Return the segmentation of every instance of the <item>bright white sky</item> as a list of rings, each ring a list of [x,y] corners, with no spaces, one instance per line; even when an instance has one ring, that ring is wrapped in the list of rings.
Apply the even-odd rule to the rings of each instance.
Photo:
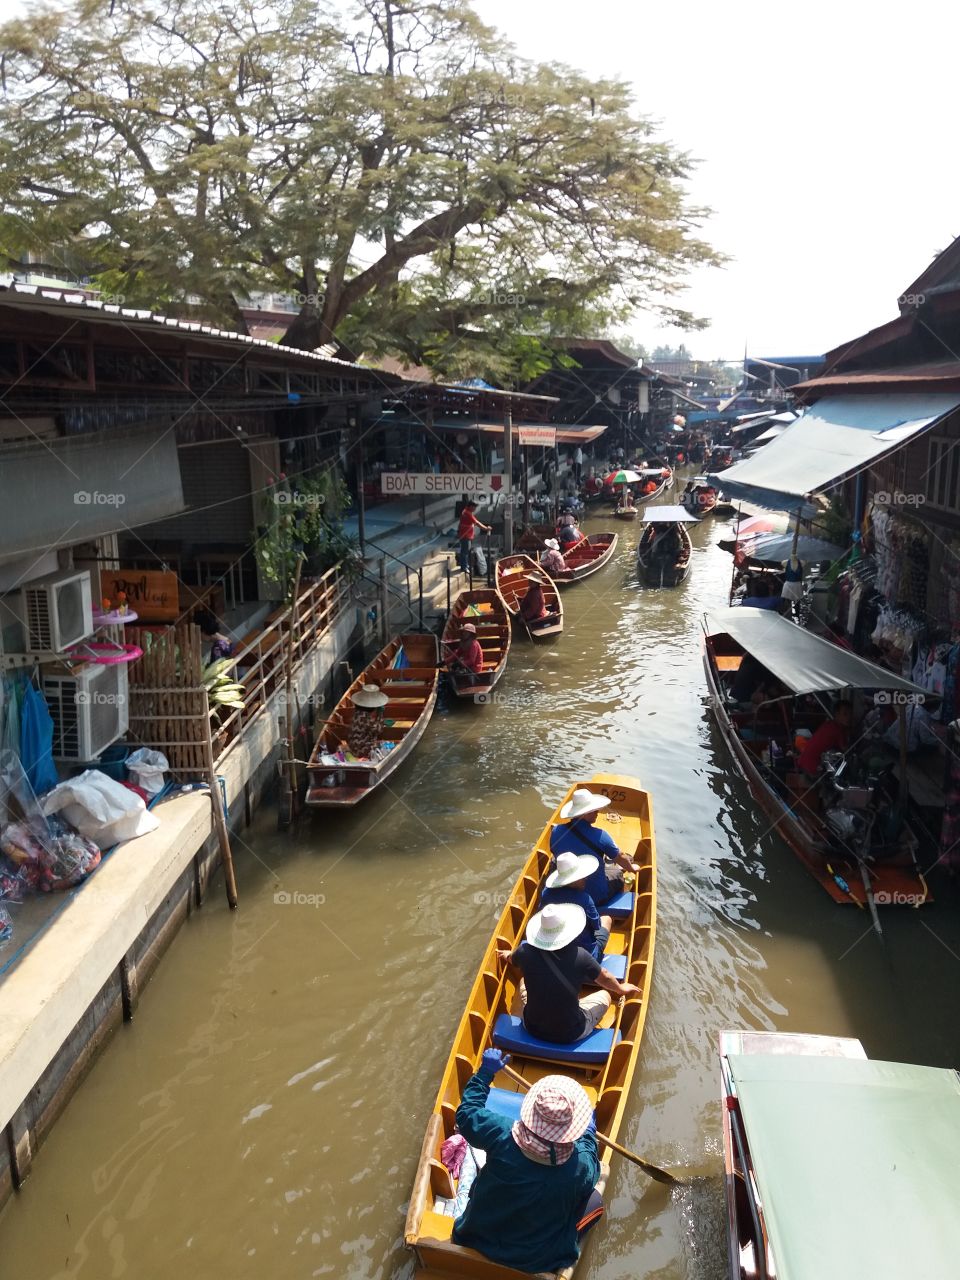
[[[943,0],[917,0],[895,5],[888,0],[811,0],[800,6],[745,0],[647,4],[625,0],[474,0],[481,17],[510,36],[523,56],[563,62],[595,75],[621,76],[634,86],[639,110],[662,121],[664,136],[702,161],[691,188],[695,199],[715,210],[705,238],[734,259],[725,269],[701,273],[692,281],[687,308],[712,320],[708,331],[685,336],[639,320],[632,330],[649,346],[682,341],[700,358],[740,358],[746,344],[753,355],[787,356],[820,353],[896,315],[896,297],[960,231],[960,166],[956,159],[956,69],[960,8]]]
[[[960,166],[956,159],[956,53],[960,31],[960,8],[943,0],[917,0],[895,6],[888,0],[809,0],[803,7],[775,5],[754,0],[695,0],[658,6],[623,0],[473,0],[480,16],[509,35],[525,57],[573,64],[591,75],[620,75],[634,86],[639,110],[662,121],[664,136],[702,160],[692,184],[693,199],[715,210],[705,236],[734,260],[725,268],[698,273],[683,305],[712,321],[708,331],[685,336],[640,316],[632,331],[649,346],[682,341],[700,358],[740,359],[746,345],[753,355],[786,356],[820,353],[896,315],[896,297],[960,231]],[[24,0],[0,0],[0,20],[24,12]]]

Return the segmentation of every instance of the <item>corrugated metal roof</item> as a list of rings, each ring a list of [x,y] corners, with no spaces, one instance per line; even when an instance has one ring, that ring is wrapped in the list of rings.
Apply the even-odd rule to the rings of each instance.
[[[874,369],[828,375],[797,384],[791,390],[802,393],[820,389],[838,390],[847,387],[911,387],[918,383],[955,383],[960,385],[960,363],[955,359],[902,366],[882,366]]]

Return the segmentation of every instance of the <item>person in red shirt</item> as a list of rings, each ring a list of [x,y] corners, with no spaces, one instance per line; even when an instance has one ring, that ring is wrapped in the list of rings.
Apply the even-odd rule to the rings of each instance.
[[[450,670],[458,684],[475,684],[483,669],[484,657],[482,648],[478,640],[475,625],[470,622],[463,624],[458,642],[449,663]]]
[[[531,573],[527,575],[528,589],[520,601],[519,610],[522,620],[535,630],[551,623],[557,618],[556,613],[549,610],[543,588],[547,581],[543,577]]]
[[[479,521],[475,514],[476,504],[468,501],[464,506],[460,518],[458,532],[459,546],[458,561],[460,570],[465,573],[469,573],[469,560],[472,542],[475,537],[476,529],[479,528],[490,534],[492,528]]]
[[[852,704],[848,702],[840,702],[836,708],[833,718],[820,725],[810,738],[798,757],[798,765],[801,771],[812,777],[816,776],[819,770],[822,757],[826,751],[846,751],[849,745],[849,736],[852,723]]]

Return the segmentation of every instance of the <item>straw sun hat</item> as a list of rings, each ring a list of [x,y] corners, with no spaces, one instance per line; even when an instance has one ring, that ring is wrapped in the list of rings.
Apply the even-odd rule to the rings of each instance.
[[[559,541],[554,538],[546,538],[544,542],[545,547],[552,550],[559,550]]]
[[[358,692],[352,695],[351,700],[355,706],[363,708],[379,708],[384,706],[388,703],[389,699],[376,684],[364,684]]]
[[[548,889],[559,888],[574,884],[585,879],[599,868],[599,859],[591,854],[578,855],[571,852],[561,852],[556,859],[556,869],[548,875],[545,882]]]
[[[570,943],[582,933],[586,925],[586,915],[583,908],[575,904],[562,903],[548,905],[530,919],[524,936],[528,943],[539,950],[548,951],[556,951]]]
[[[594,793],[585,788],[577,788],[570,800],[561,807],[559,815],[561,820],[571,819],[597,812],[609,805],[611,801],[608,797]]]

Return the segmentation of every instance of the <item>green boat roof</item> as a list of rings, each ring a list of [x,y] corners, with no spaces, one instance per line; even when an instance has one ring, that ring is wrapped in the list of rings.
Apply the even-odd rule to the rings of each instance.
[[[957,1171],[960,1148],[960,1082],[955,1071],[879,1061],[787,1055],[729,1055],[728,1061],[738,1097],[779,1280],[823,1280],[827,1277],[861,1277],[876,1280],[941,1280],[957,1273],[960,1246]]]

